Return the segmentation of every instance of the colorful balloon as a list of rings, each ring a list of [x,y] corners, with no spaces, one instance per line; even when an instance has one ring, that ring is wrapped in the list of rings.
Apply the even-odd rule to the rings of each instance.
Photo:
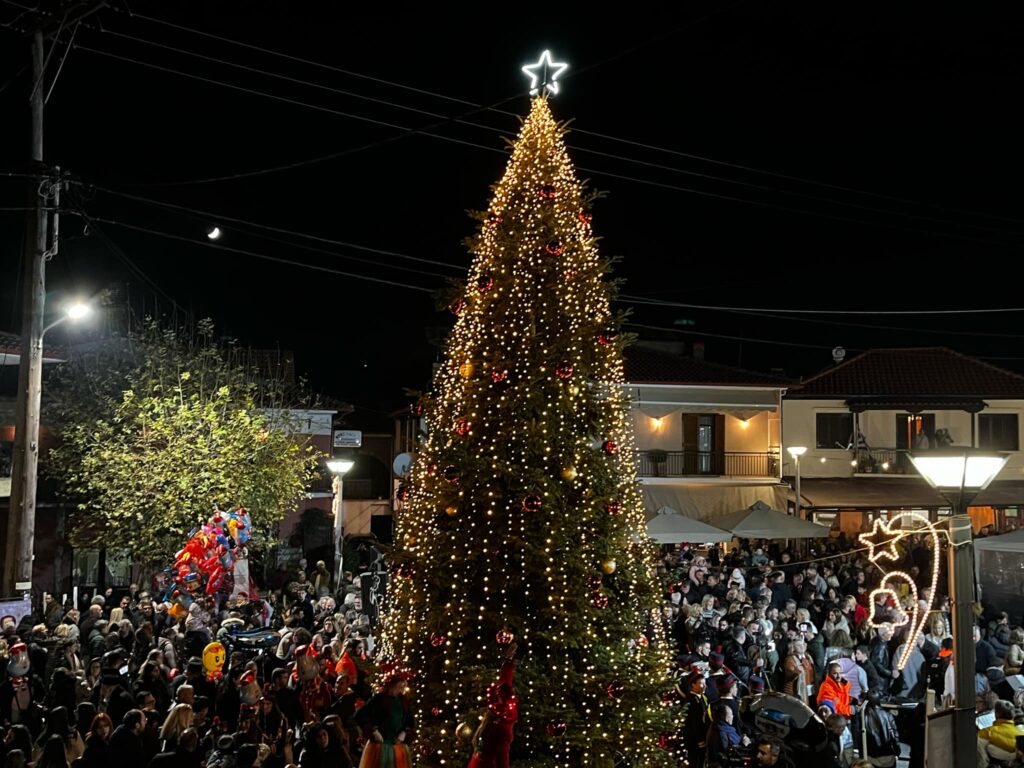
[[[225,662],[226,653],[224,645],[215,641],[208,644],[203,651],[203,664],[208,679],[213,680],[219,679],[222,675],[222,669]]]

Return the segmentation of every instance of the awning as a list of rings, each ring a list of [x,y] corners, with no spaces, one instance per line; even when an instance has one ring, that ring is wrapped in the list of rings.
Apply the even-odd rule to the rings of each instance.
[[[886,476],[875,478],[803,478],[801,484],[801,493],[804,506],[816,509],[890,509],[937,508],[950,506],[949,502],[922,478],[915,476],[896,477]],[[1024,481],[1016,480],[994,481],[971,502],[971,506],[1024,506]]]
[[[648,516],[652,516],[663,507],[669,507],[684,516],[716,525],[715,518],[749,507],[757,501],[762,501],[772,507],[786,508],[787,486],[774,482],[768,482],[764,484],[726,485],[714,483],[689,483],[681,482],[668,484],[643,484],[641,489]]]
[[[1018,530],[1005,534],[997,536],[974,538],[974,544],[975,550],[984,551],[1009,552],[1024,553],[1024,529],[1018,529]]]
[[[749,419],[761,412],[777,410],[778,389],[720,388],[679,387],[648,385],[628,385],[627,390],[633,407],[652,418],[662,418],[677,413],[713,413],[730,414],[742,419]]]
[[[900,398],[882,397],[854,397],[846,400],[846,404],[852,413],[858,413],[873,410],[900,410],[912,413],[919,413],[923,411],[948,410],[960,410],[972,413],[981,412],[986,406],[985,402],[977,398],[937,397]]]

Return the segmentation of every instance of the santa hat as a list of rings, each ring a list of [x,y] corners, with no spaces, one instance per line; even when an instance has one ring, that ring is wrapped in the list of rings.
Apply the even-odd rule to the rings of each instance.
[[[712,652],[709,657],[709,662],[711,667],[716,668],[721,668],[724,664],[725,659],[724,655],[718,652]]]

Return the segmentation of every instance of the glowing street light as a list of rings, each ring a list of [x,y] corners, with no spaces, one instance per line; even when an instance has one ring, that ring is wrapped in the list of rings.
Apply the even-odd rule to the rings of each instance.
[[[796,500],[795,513],[797,517],[802,519],[801,510],[801,486],[800,457],[805,454],[807,450],[807,446],[788,446],[787,451],[794,460],[795,464],[795,488]]]
[[[342,552],[344,511],[343,502],[343,476],[354,467],[354,460],[339,458],[331,458],[325,462],[329,470],[334,476],[333,484],[334,496],[333,502],[335,557],[337,578],[335,584],[336,591],[340,587],[343,575],[343,556]]]

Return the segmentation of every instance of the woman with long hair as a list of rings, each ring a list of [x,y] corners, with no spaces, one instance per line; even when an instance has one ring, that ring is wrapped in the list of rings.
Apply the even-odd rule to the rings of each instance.
[[[156,700],[156,710],[162,714],[167,713],[171,703],[171,695],[161,669],[157,663],[148,660],[139,668],[139,673],[133,685],[133,694],[137,695],[141,691],[150,691]]]
[[[107,768],[109,760],[109,744],[114,728],[110,717],[105,713],[98,713],[93,719],[87,736],[85,740],[85,750],[81,759],[82,768]]]
[[[76,715],[77,729],[83,740],[87,739],[94,720],[97,714],[95,705],[90,701],[83,701],[78,704],[76,708]]]
[[[159,735],[161,746],[161,751],[168,752],[176,749],[181,734],[188,728],[192,726],[193,718],[193,708],[188,704],[180,703],[171,708],[160,730]]]
[[[64,740],[58,734],[53,734],[47,739],[40,755],[34,764],[34,768],[69,768],[69,763],[66,754]]]
[[[44,730],[37,741],[33,755],[37,764],[53,737],[58,737],[64,749],[66,762],[69,764],[84,753],[84,744],[76,728],[72,727],[69,721],[69,710],[62,706],[56,706],[48,713]]]

